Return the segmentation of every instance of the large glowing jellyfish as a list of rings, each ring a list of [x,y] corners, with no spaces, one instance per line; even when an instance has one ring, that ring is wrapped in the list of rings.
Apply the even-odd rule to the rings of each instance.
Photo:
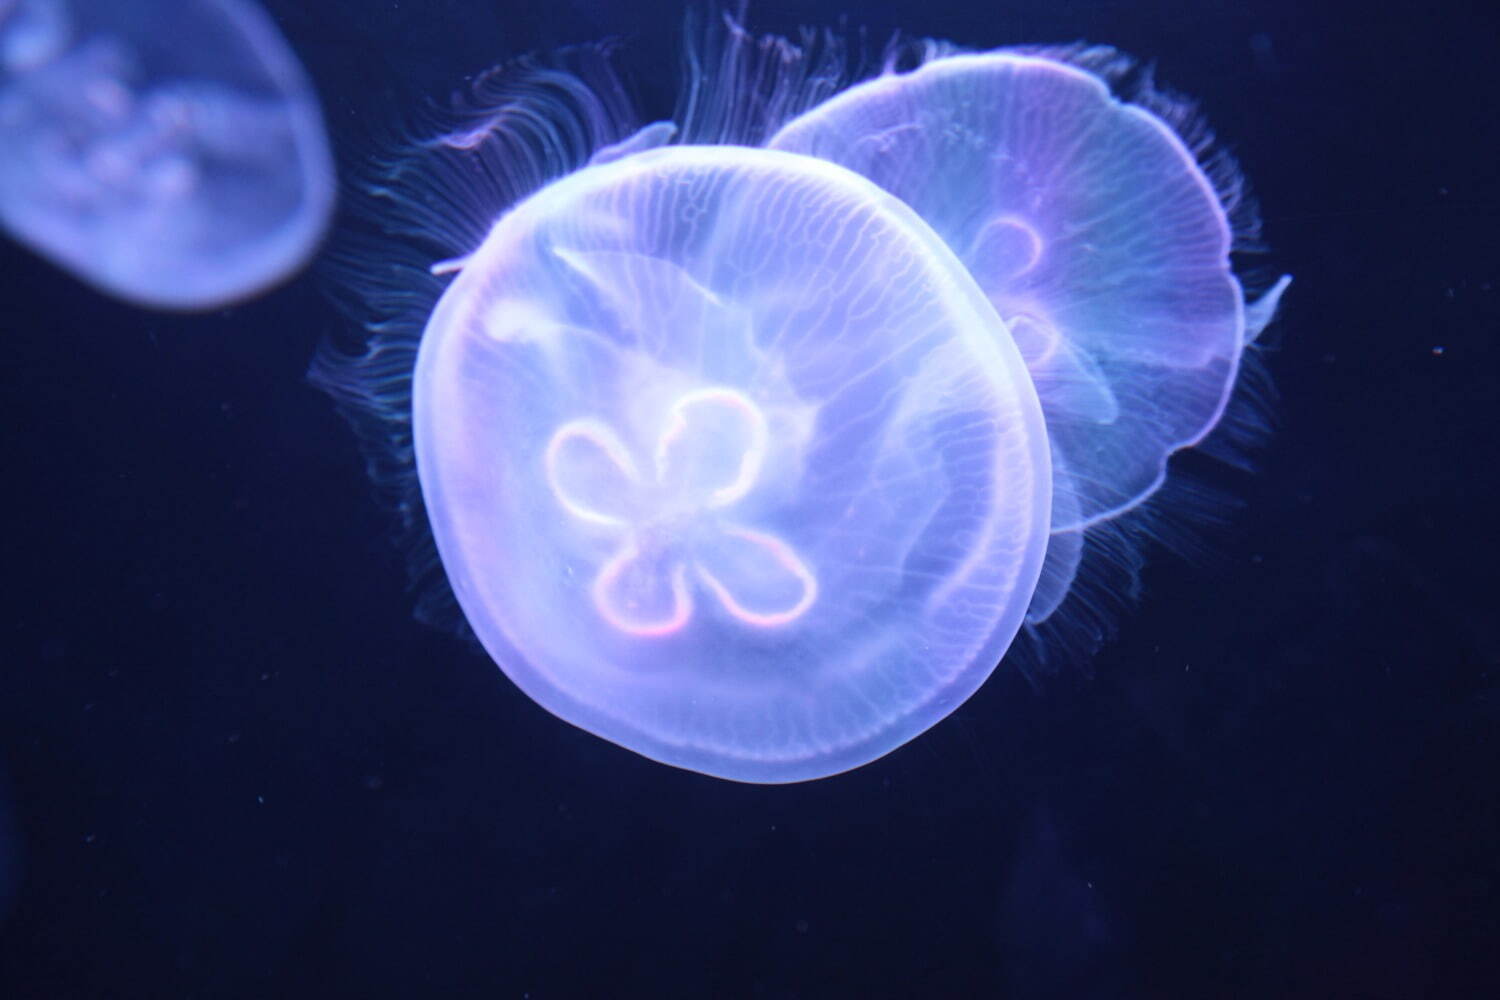
[[[424,336],[415,381],[416,444],[421,481],[447,575],[480,640],[527,693],[563,718],[662,761],[748,780],[794,780],[843,770],[876,757],[930,726],[976,689],[1011,643],[1031,598],[1047,541],[1051,482],[1045,431],[1027,370],[977,287],[949,251],[906,206],[841,168],[812,158],[734,147],[678,146],[637,154],[566,177],[505,216],[444,296]]]
[[[131,302],[154,307],[189,309],[212,308],[259,292],[297,270],[315,249],[327,224],[336,186],[317,100],[303,71],[266,15],[247,0],[0,0],[0,222],[18,239],[88,283]]]
[[[1088,533],[1155,490],[1168,454],[1201,438],[1220,417],[1243,350],[1274,308],[1275,293],[1250,317],[1229,260],[1233,234],[1223,193],[1160,117],[1119,101],[1088,67],[1097,51],[970,57],[930,44],[917,71],[885,73],[837,97],[843,53],[827,37],[756,41],[732,26],[689,52],[691,78],[675,121],[636,127],[617,81],[597,59],[530,65],[480,84],[480,105],[460,127],[422,144],[371,190],[403,248],[424,237],[449,251],[427,279],[436,309],[412,308],[422,284],[364,284],[355,295],[376,310],[373,343],[356,361],[325,359],[315,375],[353,411],[407,514],[424,509],[457,605],[491,656],[533,699],[564,719],[654,759],[734,780],[777,782],[820,777],[866,763],[912,738],[959,706],[993,671],[1022,627],[1050,616],[1078,585]]]

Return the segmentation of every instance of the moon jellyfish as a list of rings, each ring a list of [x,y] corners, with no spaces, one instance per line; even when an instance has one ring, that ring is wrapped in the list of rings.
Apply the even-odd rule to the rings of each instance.
[[[473,635],[524,692],[563,719],[653,759],[736,781],[783,782],[827,776],[874,760],[931,727],[973,694],[1021,637],[1079,593],[1088,577],[1089,539],[1154,491],[1169,453],[1201,438],[1220,418],[1243,351],[1273,310],[1281,284],[1250,308],[1228,260],[1237,233],[1224,192],[1160,118],[1117,100],[1077,53],[967,55],[927,42],[919,68],[844,87],[853,62],[832,35],[756,40],[732,24],[689,47],[689,78],[672,121],[640,122],[601,49],[530,61],[483,79],[454,129],[419,141],[368,187],[367,215],[387,239],[347,255],[352,297],[366,311],[369,339],[361,355],[323,354],[312,375],[350,414],[405,522],[419,579],[438,565]]]
[[[915,208],[959,256],[987,294],[1025,358],[1042,402],[1055,459],[1054,529],[1061,536],[1048,561],[1057,578],[1045,585],[1033,617],[1045,617],[1067,586],[1080,554],[1079,531],[1139,505],[1161,484],[1169,455],[1200,440],[1218,423],[1235,382],[1243,350],[1269,320],[1289,279],[1283,279],[1249,311],[1229,257],[1236,236],[1229,217],[1241,183],[1227,165],[1220,174],[1221,191],[1166,118],[1183,118],[1181,105],[1146,87],[1145,105],[1118,100],[1108,83],[1133,69],[1133,63],[1108,48],[946,55],[905,74],[889,73],[851,88],[784,125],[768,145],[837,162],[868,177]]]
[[[211,308],[255,294],[295,272],[313,252],[326,226],[334,196],[333,169],[319,110],[309,81],[267,15],[245,0],[0,0],[0,221],[13,235],[45,257],[102,291],[141,305],[175,309]]]
[[[661,761],[748,780],[789,781],[843,770],[875,757],[926,729],[976,689],[1010,645],[1030,600],[1045,548],[1051,483],[1044,426],[1027,371],[979,289],[947,248],[905,205],[845,170],[815,159],[747,148],[676,146],[631,156],[566,177],[504,216],[449,289],[426,328],[414,382],[417,465],[443,566],[476,634],[522,689],[556,714]]]

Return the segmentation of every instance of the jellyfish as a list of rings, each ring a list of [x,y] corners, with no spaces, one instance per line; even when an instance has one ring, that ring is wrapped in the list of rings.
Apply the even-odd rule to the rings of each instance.
[[[419,141],[368,186],[367,218],[388,236],[383,267],[370,268],[366,245],[347,260],[353,299],[372,312],[363,352],[324,351],[313,371],[372,447],[371,467],[401,511],[418,580],[439,574],[471,634],[524,693],[562,719],[652,759],[725,779],[773,784],[824,777],[873,761],[935,725],[975,692],[1027,631],[1066,604],[1087,569],[1087,533],[1128,516],[1158,485],[1167,456],[1204,436],[1218,419],[1242,352],[1275,307],[1276,289],[1250,309],[1228,258],[1233,235],[1224,198],[1166,123],[1120,101],[1070,53],[966,55],[947,45],[919,44],[919,66],[851,82],[851,55],[832,34],[756,39],[730,21],[689,43],[687,80],[672,121],[641,121],[602,48],[525,61],[482,79],[454,127]]]
[[[329,219],[335,192],[331,159],[317,101],[304,72],[267,15],[245,0],[0,0],[0,222],[19,241],[97,289],[142,306],[187,310],[212,308],[254,295],[299,270],[317,246]]]
[[[996,309],[1024,356],[1046,413],[1055,477],[1051,570],[1030,617],[1044,620],[1066,593],[1081,556],[1080,532],[1140,505],[1162,484],[1170,455],[1199,441],[1218,424],[1236,381],[1242,354],[1270,319],[1290,279],[1283,276],[1250,307],[1229,255],[1238,238],[1232,219],[1242,183],[1227,163],[1219,162],[1217,182],[1170,121],[1185,119],[1184,105],[1146,83],[1126,102],[1109,85],[1132,74],[1135,64],[1108,47],[1079,47],[942,54],[908,73],[888,73],[859,84],[786,123],[769,141],[768,147],[812,155],[849,167],[910,204],[958,254]]]
[[[1040,569],[1049,527],[1051,478],[1044,425],[1028,372],[979,289],[950,251],[907,206],[835,164],[787,153],[728,146],[667,146],[577,171],[506,214],[442,297],[423,338],[413,386],[417,465],[442,564],[476,634],[522,689],[554,712],[614,741],[680,766],[752,780],[790,781],[852,767],[923,731],[980,684],[1018,631]]]

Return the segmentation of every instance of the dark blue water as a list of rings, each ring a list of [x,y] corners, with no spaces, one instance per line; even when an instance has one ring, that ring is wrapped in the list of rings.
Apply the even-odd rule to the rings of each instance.
[[[475,648],[413,621],[404,568],[347,427],[303,376],[315,345],[345,324],[314,272],[257,302],[205,316],[154,315],[107,302],[13,245],[0,245],[0,456],[7,511],[0,702],[0,841],[18,849],[0,865],[0,998],[141,997],[1487,997],[1500,993],[1500,631],[1495,608],[1496,411],[1500,396],[1500,177],[1494,145],[1497,15],[1431,5],[959,2],[878,0],[859,6],[762,4],[751,15],[762,31],[837,21],[949,38],[973,46],[1091,39],[1155,60],[1160,80],[1194,97],[1255,184],[1274,267],[1297,275],[1268,354],[1281,425],[1250,475],[1227,478],[1244,506],[1185,558],[1155,553],[1136,610],[1093,662],[1035,682],[1004,668],[948,721],[887,757],[842,777],[782,788],[734,785],[652,763],[558,722],[520,693]],[[507,5],[476,0],[268,2],[321,89],[335,142],[350,159],[388,122],[507,54],[619,34],[646,107],[669,114],[679,8],[668,1]]]

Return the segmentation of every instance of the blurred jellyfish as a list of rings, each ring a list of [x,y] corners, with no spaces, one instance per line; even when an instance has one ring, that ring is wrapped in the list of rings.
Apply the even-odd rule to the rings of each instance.
[[[1166,125],[1112,99],[1100,80],[1062,57],[994,55],[1016,79],[1007,91],[961,82],[955,104],[922,82],[977,63],[930,43],[916,72],[886,72],[838,98],[854,60],[834,35],[755,39],[731,24],[693,39],[675,121],[638,122],[604,51],[584,48],[485,76],[455,127],[416,143],[369,188],[368,216],[387,238],[347,255],[351,299],[364,307],[370,338],[358,356],[326,350],[312,373],[351,416],[407,526],[418,580],[444,576],[464,618],[492,657],[527,694],[563,719],[656,760],[734,780],[783,783],[834,774],[884,755],[948,715],[990,675],[1024,625],[1046,617],[1080,587],[1087,531],[1136,505],[1159,482],[1168,453],[1201,437],[1218,418],[1248,336],[1265,323],[1277,295],[1249,319],[1230,261],[1225,202]],[[898,167],[904,142],[916,170],[943,181],[934,200]],[[884,86],[901,94],[883,119],[860,104]],[[973,155],[949,178],[939,136]],[[1012,64],[1052,75],[1038,85]]]
[[[15,237],[99,290],[141,305],[174,309],[208,309],[253,295],[295,272],[314,251],[325,229],[334,197],[333,169],[320,113],[309,81],[267,15],[246,0],[0,0],[0,221]]]

